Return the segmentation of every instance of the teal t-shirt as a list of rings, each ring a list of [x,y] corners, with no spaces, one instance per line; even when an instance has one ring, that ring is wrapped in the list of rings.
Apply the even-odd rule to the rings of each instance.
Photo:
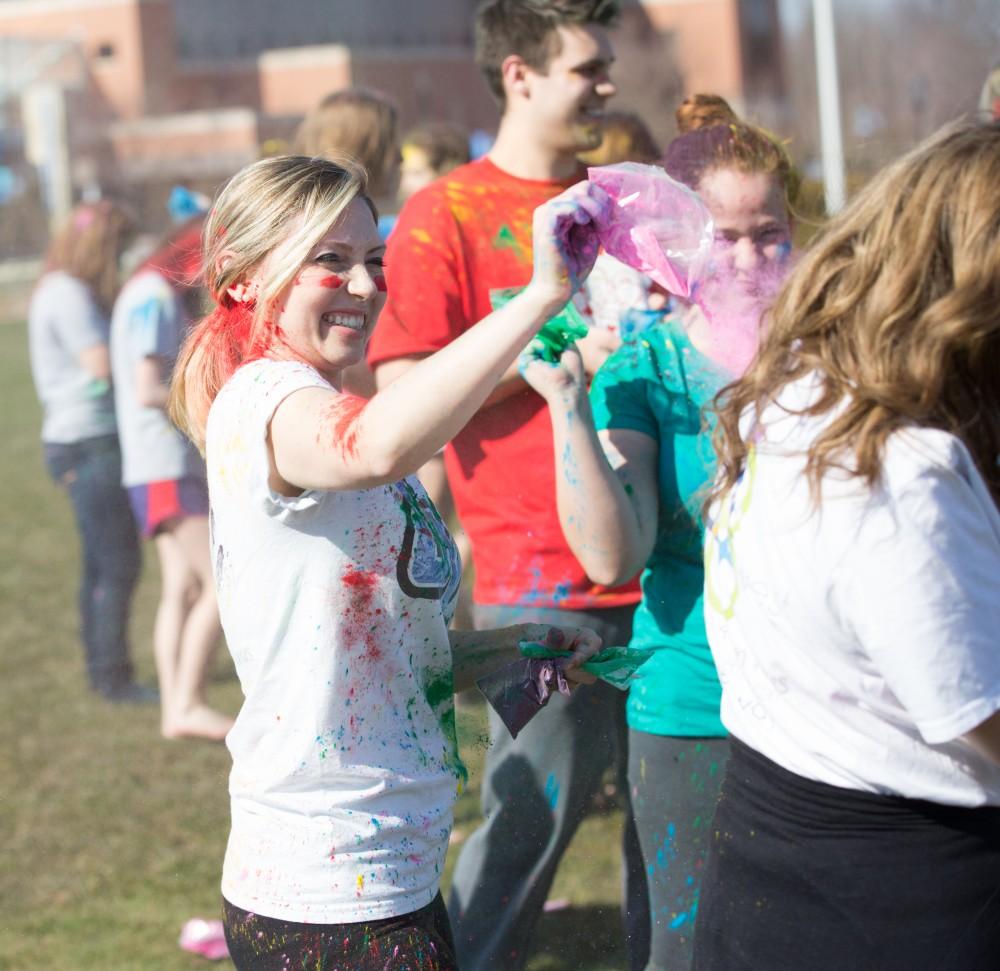
[[[602,367],[592,383],[590,397],[597,429],[629,429],[646,434],[658,442],[659,527],[653,552],[640,578],[642,598],[635,615],[631,646],[657,650],[653,657],[643,665],[628,694],[628,723],[633,729],[659,735],[716,737],[726,735],[719,716],[721,688],[708,644],[703,615],[703,530],[700,518],[701,491],[715,473],[715,460],[701,410],[731,377],[692,346],[679,322],[672,316],[645,330],[635,342],[623,345]]]

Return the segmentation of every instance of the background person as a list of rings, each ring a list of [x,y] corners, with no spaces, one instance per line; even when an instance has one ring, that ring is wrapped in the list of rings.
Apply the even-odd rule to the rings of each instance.
[[[123,453],[123,480],[142,537],[154,540],[160,564],[161,590],[152,637],[161,699],[161,732],[166,738],[197,737],[221,740],[232,725],[231,718],[211,708],[205,700],[205,684],[221,631],[209,557],[208,496],[203,462],[195,449],[170,422],[165,412],[172,368],[199,301],[201,216],[176,228],[130,278],[117,298],[112,315],[112,363],[116,389],[115,401]]]
[[[329,93],[306,115],[293,138],[292,151],[296,154],[327,158],[351,157],[368,172],[370,194],[376,202],[387,202],[394,198],[398,186],[400,155],[398,110],[392,100],[383,93],[371,88],[355,87]]]
[[[532,335],[571,296],[571,283],[589,272],[597,247],[586,224],[601,208],[600,190],[578,186],[539,210],[535,220],[535,270],[525,292],[369,401],[341,392],[342,371],[362,358],[385,298],[383,250],[361,170],[314,158],[286,157],[260,161],[235,176],[217,200],[205,233],[209,288],[220,303],[192,334],[178,367],[173,406],[179,421],[206,450],[214,518],[213,555],[225,629],[246,699],[227,742],[232,753],[232,825],[223,878],[227,940],[237,968],[437,969],[455,968],[448,919],[438,888],[452,822],[452,805],[466,778],[456,743],[453,691],[518,655],[518,640],[540,638],[573,648],[567,676],[592,682],[577,666],[601,645],[591,630],[523,624],[489,632],[448,632],[460,577],[459,562],[444,525],[412,473],[468,421]],[[581,245],[560,246],[571,226]]]
[[[966,124],[946,129],[876,176],[826,229],[786,284],[755,364],[720,399],[717,438],[720,474],[712,499],[706,547],[706,619],[712,650],[723,680],[722,718],[733,740],[698,911],[695,968],[773,967],[915,969],[948,967],[987,971],[1000,959],[1000,654],[996,637],[1000,624],[1000,316],[1000,125]]]
[[[662,152],[648,126],[639,114],[629,111],[609,111],[603,116],[601,142],[597,147],[580,153],[577,158],[586,166],[600,166],[630,161],[645,164],[656,164],[660,161]]]
[[[33,292],[29,312],[29,337],[32,374],[43,412],[42,440],[46,464],[54,481],[67,491],[72,506],[82,554],[82,573],[79,593],[80,629],[90,687],[110,701],[154,702],[156,694],[134,682],[128,635],[129,609],[141,566],[138,538],[121,481],[121,458],[116,427],[109,355],[109,312],[119,286],[119,262],[132,228],[124,209],[108,200],[77,207],[49,245],[43,274]]]
[[[349,88],[328,94],[304,118],[293,140],[293,152],[305,156],[340,159],[346,157],[360,164],[368,174],[370,193],[377,206],[389,202],[395,196],[399,182],[400,156],[398,111],[394,103],[382,93],[369,88]],[[370,398],[375,392],[374,377],[366,362],[362,360],[344,372],[345,387],[353,393]],[[380,233],[385,239],[395,223],[393,216],[382,216],[379,220]]]
[[[477,62],[502,111],[496,142],[486,156],[454,171],[409,198],[388,241],[387,272],[391,294],[368,356],[380,387],[388,387],[428,355],[451,344],[491,310],[491,295],[527,284],[532,272],[531,216],[535,208],[584,176],[576,155],[600,144],[605,102],[616,92],[609,73],[613,57],[608,31],[619,5],[601,0],[491,0],[479,7],[476,23]],[[626,738],[623,693],[602,683],[553,700],[514,740],[492,710],[482,793],[483,825],[464,842],[454,871],[449,909],[456,931],[457,956],[464,971],[521,969],[560,860],[611,766],[624,776]],[[626,644],[638,591],[634,583],[613,589],[590,582],[568,547],[554,509],[555,481],[551,426],[543,400],[526,386],[512,363],[481,410],[445,449],[445,464],[460,519],[470,539],[475,567],[473,622],[482,629],[523,622],[593,627],[608,644]],[[626,810],[625,854],[628,934],[641,954],[648,920],[637,841]],[[587,373],[594,373],[621,339],[596,327],[579,345]]]
[[[707,854],[709,826],[729,748],[719,714],[721,688],[711,656],[703,618],[702,524],[698,506],[715,470],[709,434],[701,409],[735,376],[730,353],[716,353],[728,330],[759,329],[766,306],[760,303],[749,320],[725,315],[714,320],[713,340],[705,340],[704,311],[695,304],[667,316],[615,353],[599,371],[588,394],[579,356],[571,349],[557,366],[526,356],[525,377],[547,400],[554,431],[559,517],[571,548],[594,582],[612,585],[640,571],[643,596],[635,615],[631,647],[656,651],[630,689],[628,700],[630,796],[648,881],[652,927],[648,971],[690,967],[701,874]],[[714,274],[734,288],[785,270],[790,227],[787,192],[792,181],[790,160],[765,133],[743,123],[730,110],[725,124],[691,129],[670,144],[664,160],[668,172],[703,194],[715,221]]]
[[[411,195],[437,178],[470,161],[469,134],[460,126],[446,122],[426,122],[409,130],[404,136],[401,143],[400,177],[398,199],[402,203]]]

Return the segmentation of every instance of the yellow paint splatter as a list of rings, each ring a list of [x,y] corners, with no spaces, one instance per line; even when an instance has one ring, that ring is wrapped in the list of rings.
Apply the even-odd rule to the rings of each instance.
[[[363,874],[358,874],[357,881],[357,888],[358,892],[362,892],[364,888],[364,878]]]

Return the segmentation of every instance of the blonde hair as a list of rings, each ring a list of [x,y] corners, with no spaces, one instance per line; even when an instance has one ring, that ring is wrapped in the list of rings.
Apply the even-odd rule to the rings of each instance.
[[[208,412],[219,391],[241,364],[262,356],[281,338],[272,316],[278,297],[293,280],[312,249],[355,198],[363,199],[377,219],[375,208],[366,195],[366,173],[351,161],[284,156],[264,159],[243,168],[221,191],[203,229],[203,268],[206,287],[218,306],[193,328],[182,349],[174,373],[169,406],[171,418],[202,450]],[[228,294],[229,288],[250,281],[267,260],[267,275],[253,304],[235,302]]]
[[[808,449],[806,471],[814,501],[820,501],[821,481],[829,469],[843,469],[873,488],[879,483],[885,446],[892,433],[911,425],[942,429],[962,439],[1000,506],[1000,192],[1000,124],[965,123],[946,128],[880,173],[826,229],[789,278],[773,310],[770,326],[757,358],[743,377],[720,392],[714,405],[719,419],[714,439],[721,472],[708,503],[732,489],[746,463],[753,430],[741,436],[739,419],[746,413],[759,416],[787,384],[815,371],[823,391],[805,414],[822,416],[842,407]]]
[[[436,176],[443,175],[457,167],[470,161],[470,154],[468,133],[460,126],[449,122],[426,122],[408,131],[402,140],[401,149],[404,156],[410,148],[425,154],[429,166]]]
[[[599,146],[578,156],[582,163],[592,166],[600,166],[629,161],[651,164],[659,162],[661,151],[648,127],[639,115],[631,111],[606,112],[603,122],[602,140]]]
[[[351,88],[329,94],[307,114],[294,137],[292,149],[296,154],[334,159],[351,158],[366,170],[372,195],[379,197],[390,189],[385,183],[399,156],[398,115],[395,105],[380,92],[363,88]]]
[[[60,270],[78,279],[89,288],[98,304],[105,313],[109,313],[120,286],[119,259],[132,234],[133,226],[131,217],[121,206],[108,200],[103,200],[96,203],[77,205],[64,226],[55,234],[46,253],[45,272]]]

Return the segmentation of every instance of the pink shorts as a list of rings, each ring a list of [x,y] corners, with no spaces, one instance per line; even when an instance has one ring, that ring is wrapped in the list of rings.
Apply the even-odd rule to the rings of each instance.
[[[177,480],[164,480],[128,487],[127,491],[131,507],[143,538],[153,538],[169,520],[193,516],[207,516],[209,508],[207,486],[204,480],[196,477],[185,477]]]

